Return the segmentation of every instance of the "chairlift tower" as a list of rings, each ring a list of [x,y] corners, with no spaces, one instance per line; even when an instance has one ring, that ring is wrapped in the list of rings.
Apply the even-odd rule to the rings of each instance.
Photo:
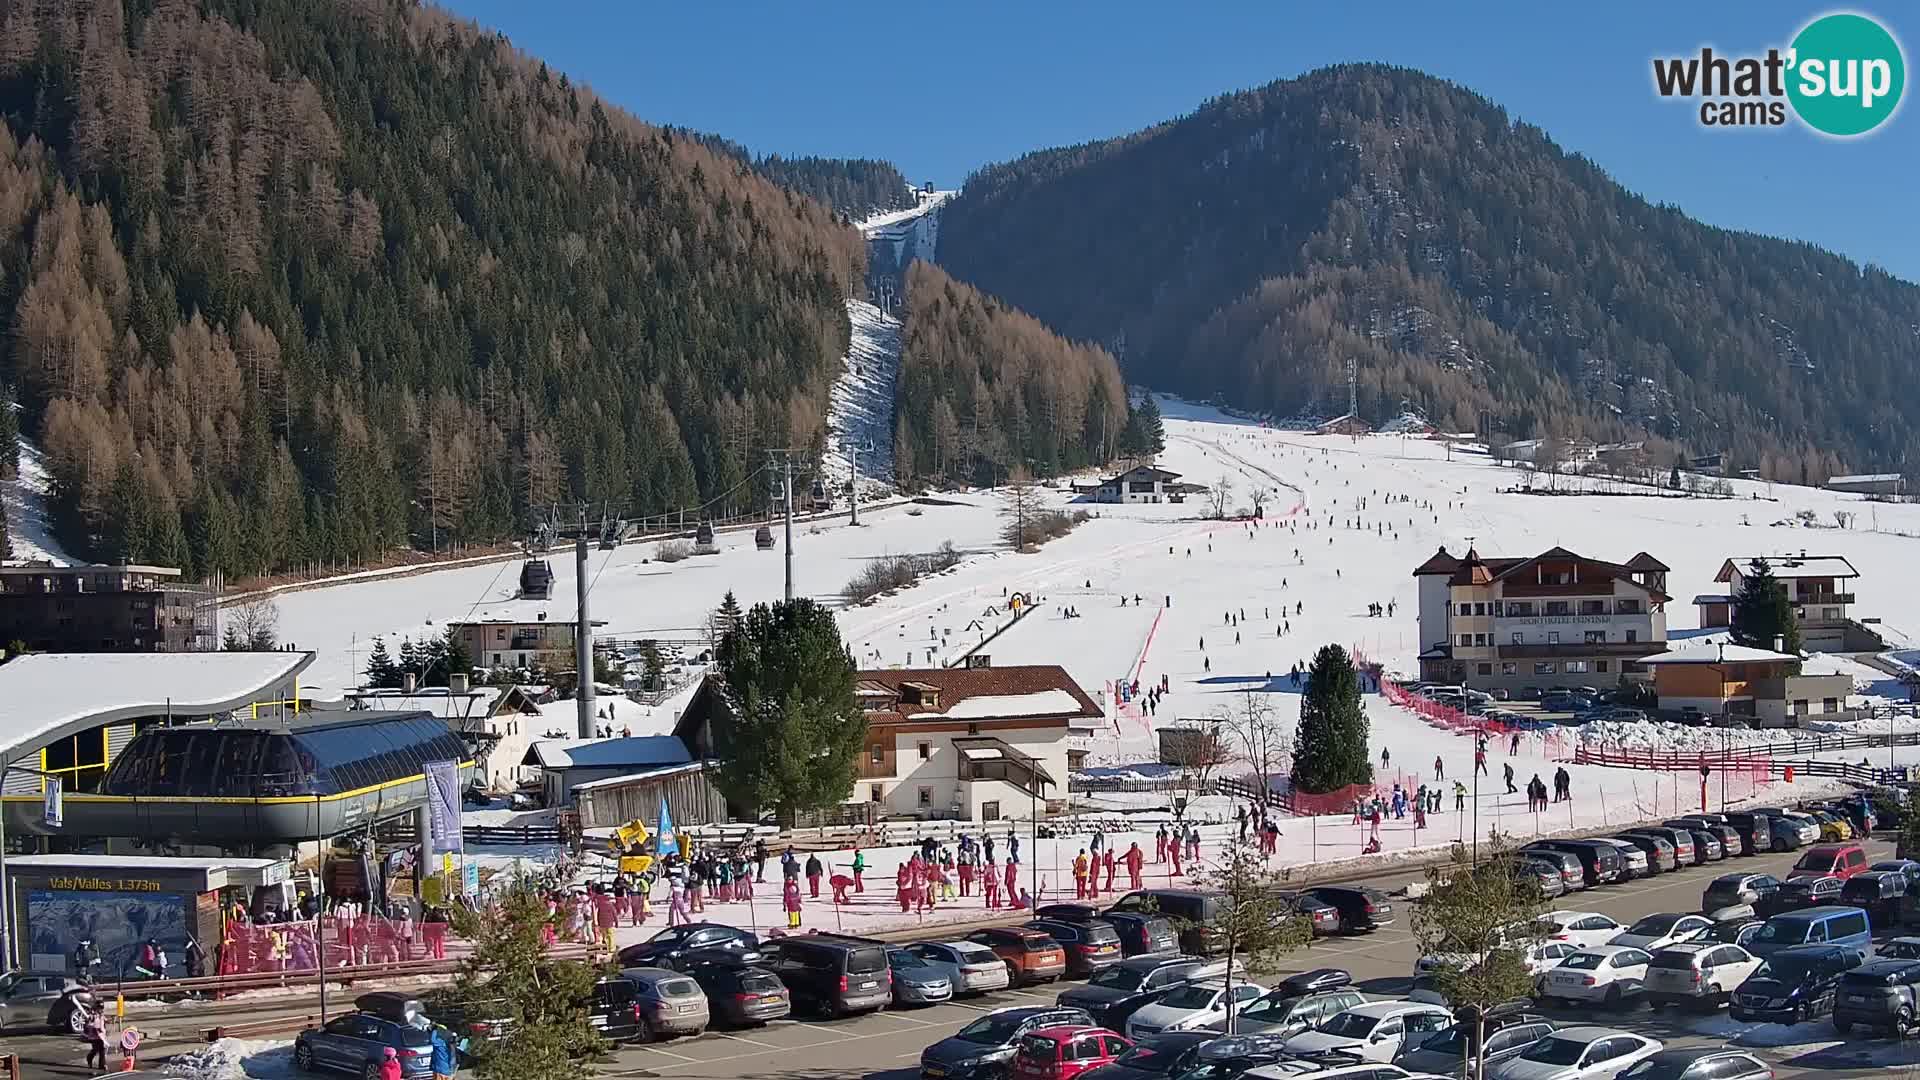
[[[781,499],[783,505],[785,540],[785,574],[784,597],[789,604],[794,599],[793,571],[793,449],[768,449],[768,463],[775,485],[776,497]]]
[[[563,521],[557,509],[549,524],[545,526],[545,534],[553,538],[569,538],[573,541],[576,567],[576,698],[577,736],[583,739],[593,738],[595,733],[595,694],[593,633],[589,609],[589,545],[608,535],[606,521],[589,521],[589,507],[582,503],[577,509],[577,518]]]

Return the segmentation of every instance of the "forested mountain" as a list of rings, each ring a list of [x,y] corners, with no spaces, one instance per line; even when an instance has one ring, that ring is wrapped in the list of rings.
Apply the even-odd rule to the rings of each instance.
[[[697,140],[710,149],[737,159],[782,187],[824,203],[854,219],[890,210],[905,209],[916,205],[916,197],[902,173],[890,162],[871,159],[848,159],[813,157],[784,158],[776,154],[756,158],[747,147],[721,136],[673,126],[669,131]]]
[[[59,523],[69,546],[99,557],[171,563],[234,575],[369,559],[408,541],[424,546],[522,535],[528,506],[576,498],[652,514],[741,490],[763,447],[818,444],[827,394],[849,339],[844,299],[862,288],[865,246],[826,206],[787,191],[736,161],[633,119],[487,33],[403,0],[6,0],[0,27],[0,299],[13,333],[0,367],[19,392],[24,430],[45,445]]]
[[[1810,245],[1710,227],[1626,191],[1598,168],[1474,93],[1410,70],[1364,65],[1335,67],[1211,101],[1193,114],[1123,138],[1043,151],[978,172],[943,214],[940,261],[948,270],[1074,337],[1107,343],[1134,381],[1284,415],[1345,413],[1347,360],[1357,361],[1362,414],[1378,420],[1413,405],[1450,430],[1491,429],[1505,437],[1650,434],[1702,450],[1728,450],[1776,478],[1822,480],[1831,469],[1897,467],[1920,423],[1907,408],[1920,334],[1920,288]]]
[[[1128,417],[1126,395],[1114,358],[1102,348],[1066,342],[1035,319],[953,279],[936,266],[916,260],[907,270],[901,366],[896,397],[895,468],[903,483],[934,481],[996,485],[1018,467],[1043,476],[1106,462],[1114,456]]]

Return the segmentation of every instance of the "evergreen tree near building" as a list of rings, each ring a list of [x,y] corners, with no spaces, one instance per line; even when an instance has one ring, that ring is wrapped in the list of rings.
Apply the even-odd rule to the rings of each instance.
[[[725,703],[713,717],[712,744],[730,755],[719,767],[717,785],[730,801],[752,808],[772,808],[789,824],[799,811],[839,804],[852,789],[856,759],[863,745],[868,724],[854,697],[854,665],[831,612],[807,598],[753,606],[721,641],[716,656]]]
[[[1304,694],[1293,749],[1293,781],[1297,789],[1311,793],[1325,793],[1373,780],[1369,745],[1369,723],[1362,705],[1359,676],[1353,661],[1342,647],[1331,644],[1321,647],[1312,661]]]
[[[374,689],[398,689],[402,684],[401,671],[393,659],[383,638],[376,638],[371,649],[365,672],[367,687]]]
[[[1148,395],[1131,408],[1119,439],[1119,450],[1122,455],[1135,458],[1151,459],[1164,450],[1165,442],[1163,420],[1153,397]]]
[[[459,904],[451,908],[455,931],[472,943],[472,950],[455,972],[450,997],[477,1015],[495,1016],[510,1023],[514,1037],[497,1041],[475,1040],[471,1048],[477,1080],[577,1080],[590,1074],[589,1062],[606,1049],[588,1019],[597,973],[587,962],[551,957],[544,941],[548,925],[556,922],[537,887],[525,879],[516,879],[502,886],[496,883],[495,902],[476,910]]]
[[[421,660],[410,638],[403,638],[399,651],[398,660],[398,670],[401,676],[411,674],[415,676],[417,680],[422,670]]]
[[[447,674],[471,674],[474,669],[473,660],[464,642],[453,627],[449,627],[445,635],[444,643],[445,667]]]
[[[1734,596],[1730,635],[1734,643],[1758,649],[1774,650],[1776,636],[1782,640],[1780,651],[1797,655],[1800,651],[1801,640],[1792,602],[1784,583],[1774,576],[1766,559],[1755,559],[1742,579],[1740,588]]]

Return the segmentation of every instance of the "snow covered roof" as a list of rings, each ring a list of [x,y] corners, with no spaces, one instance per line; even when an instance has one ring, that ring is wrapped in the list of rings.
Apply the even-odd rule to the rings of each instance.
[[[1697,594],[1691,602],[1696,605],[1711,604],[1728,604],[1732,602],[1732,596],[1725,594]]]
[[[1896,473],[1882,473],[1880,474],[1860,474],[1836,476],[1831,477],[1827,480],[1827,484],[1854,483],[1890,483],[1900,480],[1902,474]]]
[[[153,715],[205,716],[239,709],[260,699],[270,689],[303,671],[315,658],[312,652],[220,652],[27,654],[0,666],[0,755],[39,747],[52,738],[106,723]]]
[[[1060,665],[1021,665],[978,668],[882,669],[858,672],[861,696],[869,699],[870,710],[880,690],[893,698],[867,714],[875,722],[1081,717],[1096,718],[1105,714]],[[905,694],[909,687],[932,689],[932,693]]]
[[[579,784],[572,787],[575,792],[620,786],[642,780],[658,779],[670,776],[699,771],[706,767],[704,762],[691,762],[683,764],[677,764],[637,769],[633,772]]]
[[[1071,693],[1063,688],[1019,694],[985,695],[965,699],[947,708],[943,714],[951,718],[978,719],[1078,713],[1081,702]]]
[[[542,739],[532,742],[520,764],[538,766],[546,769],[628,767],[687,764],[693,759],[679,737],[668,735],[643,735],[602,739]]]
[[[442,687],[418,689],[412,695],[398,690],[362,690],[347,695],[357,708],[396,711],[424,711],[444,720],[477,719],[490,717],[497,711],[504,710],[527,715],[538,715],[541,711],[521,686],[477,687],[464,694],[454,694]]]
[[[1698,646],[1673,650],[1643,658],[1638,662],[1648,665],[1738,663],[1799,660],[1796,655],[1738,645],[1729,644],[1722,646]]]
[[[1183,474],[1165,470],[1149,465],[1138,465],[1104,481],[1105,484],[1116,484],[1129,479],[1140,479],[1165,482],[1175,480]]]
[[[1834,555],[1808,556],[1803,552],[1798,555],[1746,556],[1730,558],[1725,561],[1714,580],[1723,583],[1730,582],[1735,574],[1744,576],[1756,560],[1765,561],[1774,577],[1784,579],[1815,577],[1859,577],[1859,573],[1846,557]]]
[[[553,625],[570,629],[574,626],[576,607],[571,600],[510,599],[494,601],[463,618],[450,621],[450,625],[502,624]],[[606,625],[606,620],[593,618],[594,625]]]

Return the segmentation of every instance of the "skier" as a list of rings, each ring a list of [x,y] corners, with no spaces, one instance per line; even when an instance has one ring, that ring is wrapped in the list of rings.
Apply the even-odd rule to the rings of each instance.
[[[1468,790],[1463,782],[1456,780],[1454,783],[1454,791],[1457,811],[1464,811]]]
[[[1503,765],[1504,778],[1506,783],[1506,793],[1518,793],[1514,783],[1514,769],[1510,762]]]
[[[1388,771],[1390,764],[1390,749],[1383,747],[1381,754],[1381,767],[1383,772]]]
[[[1434,775],[1436,780],[1444,780],[1444,768],[1442,759],[1438,754],[1434,760]]]

